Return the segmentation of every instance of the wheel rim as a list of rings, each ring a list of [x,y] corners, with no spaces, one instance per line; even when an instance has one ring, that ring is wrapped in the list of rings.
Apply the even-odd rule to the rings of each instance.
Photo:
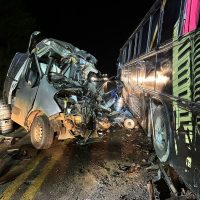
[[[164,151],[162,150],[166,151],[167,149],[167,142],[168,144],[167,136],[166,125],[164,121],[165,120],[162,120],[159,116],[156,120],[155,125],[155,136],[154,138],[155,144],[158,148],[159,150]]]
[[[34,132],[34,138],[37,143],[40,143],[42,139],[43,135],[43,129],[41,125],[39,124],[37,124],[35,128],[33,134]]]

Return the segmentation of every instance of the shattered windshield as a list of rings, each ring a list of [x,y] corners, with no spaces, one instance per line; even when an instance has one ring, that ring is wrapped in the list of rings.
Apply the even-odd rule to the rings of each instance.
[[[73,54],[71,53],[65,58],[62,57],[58,59],[54,59],[51,64],[49,69],[48,73],[50,80],[54,82],[55,81],[62,78],[68,79],[75,80],[79,82],[87,80],[88,76],[88,74],[92,72],[94,73],[98,73],[98,70],[96,69],[94,64],[90,58],[85,59],[74,53]]]
[[[47,75],[48,81],[54,85],[57,89],[61,89],[65,88],[76,87],[82,88],[84,90],[92,92],[95,95],[97,92],[97,88],[101,87],[102,83],[105,78],[100,76],[101,74],[96,68],[97,59],[92,55],[85,51],[75,47],[71,44],[53,39],[44,39],[36,45],[36,48],[32,51],[37,55],[40,66],[42,73]]]
[[[45,39],[36,45],[36,49],[35,50],[37,55],[40,59],[41,60],[46,60],[40,62],[40,66],[43,73],[45,74],[47,69],[47,73],[51,82],[54,82],[62,78],[74,80],[80,82],[84,82],[88,77],[89,73],[93,73],[97,74],[99,72],[98,71],[95,66],[97,62],[96,58],[92,55],[83,50],[81,50],[78,48],[68,43],[53,39]]]

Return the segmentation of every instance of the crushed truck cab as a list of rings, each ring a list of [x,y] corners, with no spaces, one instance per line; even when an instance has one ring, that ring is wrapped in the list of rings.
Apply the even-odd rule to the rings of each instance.
[[[68,43],[53,39],[45,39],[34,45],[31,38],[28,51],[25,53],[16,53],[10,65],[4,85],[3,95],[6,102],[11,108],[11,119],[15,122],[23,127],[30,132],[32,144],[38,149],[45,149],[50,147],[55,137],[59,139],[78,138],[88,139],[90,137],[98,137],[100,133],[109,129],[111,125],[107,116],[110,111],[103,104],[102,96],[103,92],[103,85],[108,78],[101,76],[100,72],[95,68],[97,61],[95,57],[83,50],[81,50]]]

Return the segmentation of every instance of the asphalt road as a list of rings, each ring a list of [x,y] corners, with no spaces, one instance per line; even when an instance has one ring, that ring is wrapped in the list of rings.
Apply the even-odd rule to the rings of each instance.
[[[142,131],[138,130],[129,131],[122,129],[118,129],[111,132],[108,136],[97,142],[81,146],[72,140],[68,141],[56,141],[51,148],[47,150],[37,151],[31,146],[29,137],[21,129],[17,134],[23,133],[24,137],[13,145],[2,143],[0,146],[0,164],[4,163],[5,168],[0,179],[0,200],[20,199],[25,200],[74,200],[95,200],[100,199],[113,200],[117,199],[128,200],[144,200],[149,199],[149,193],[147,189],[147,183],[152,177],[152,171],[148,171],[147,168],[149,166],[148,159],[153,153],[152,148],[145,135]],[[17,149],[9,152],[8,156],[6,149]],[[2,172],[0,167],[0,173]]]

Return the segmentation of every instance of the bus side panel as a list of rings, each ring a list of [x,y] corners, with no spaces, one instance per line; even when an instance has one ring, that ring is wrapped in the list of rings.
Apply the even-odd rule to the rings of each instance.
[[[173,158],[171,164],[176,170],[180,175],[188,186],[200,197],[200,147],[200,132],[199,126],[200,118],[193,113],[183,108],[179,107],[177,102],[173,102],[173,109],[175,117],[174,126],[174,133],[173,137],[174,147]],[[199,80],[200,64],[200,58],[199,54],[200,50],[200,36],[198,32],[193,34],[190,34],[174,42],[173,55],[173,96],[174,96],[191,101],[199,102],[200,98],[199,97],[200,84]]]
[[[170,49],[167,50],[158,54],[157,57],[156,75],[155,84],[155,90],[158,92],[169,95],[172,95],[172,50]]]
[[[163,93],[172,94],[172,49],[168,49],[162,53],[150,55],[144,59],[141,59],[135,62],[127,64],[127,66],[123,66],[121,72],[121,79],[125,85],[126,91],[123,96],[127,104],[130,109],[135,115],[138,120],[145,129],[144,123],[146,125],[146,121],[147,112],[146,112],[149,107],[149,99],[145,97],[145,93],[141,90],[138,90],[138,86],[149,90],[156,91]],[[172,105],[169,105],[169,110],[172,110]],[[160,98],[162,97],[157,97]]]
[[[141,117],[143,112],[143,103],[140,99],[140,95],[141,93],[137,90],[135,90],[135,87],[138,83],[138,74],[137,67],[136,63],[130,64],[132,65],[122,67],[121,79],[123,82],[125,87],[123,93],[123,97],[130,110],[138,120],[142,118]]]

